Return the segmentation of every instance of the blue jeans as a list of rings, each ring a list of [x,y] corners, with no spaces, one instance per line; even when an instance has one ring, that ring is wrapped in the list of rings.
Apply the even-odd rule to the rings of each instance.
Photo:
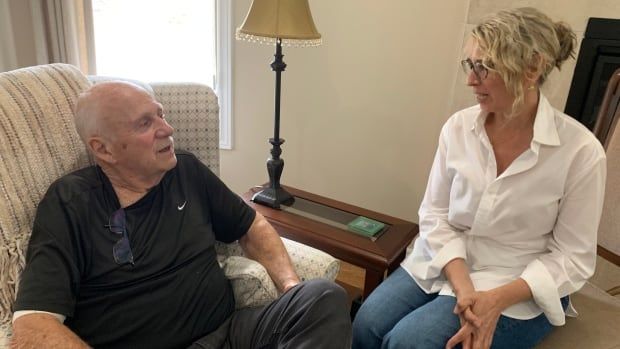
[[[353,323],[353,349],[376,348],[425,348],[444,348],[447,342],[460,328],[459,317],[452,312],[456,302],[454,297],[425,293],[404,269],[398,268],[365,300],[358,312]],[[503,316],[499,318],[493,339],[492,348],[531,348],[541,341],[553,328],[543,314],[529,320],[519,320]],[[566,309],[568,297],[563,297],[562,304]]]

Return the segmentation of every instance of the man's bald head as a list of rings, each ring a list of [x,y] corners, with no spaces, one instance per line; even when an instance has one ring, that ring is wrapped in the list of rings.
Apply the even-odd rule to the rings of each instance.
[[[149,93],[137,85],[128,82],[120,81],[110,81],[108,82],[102,82],[94,85],[79,95],[74,115],[77,132],[81,139],[86,144],[91,137],[97,136],[107,138],[112,136],[111,127],[114,122],[121,120],[120,118],[124,117],[127,109],[131,106],[136,97],[145,96],[152,98]]]

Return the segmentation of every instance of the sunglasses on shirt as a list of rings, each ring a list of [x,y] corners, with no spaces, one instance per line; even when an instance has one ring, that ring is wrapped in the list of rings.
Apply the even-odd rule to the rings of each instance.
[[[109,219],[109,223],[105,226],[113,233],[121,236],[119,240],[113,245],[113,258],[117,264],[121,265],[129,263],[133,266],[134,264],[134,258],[131,249],[127,233],[126,224],[126,218],[124,209],[121,208],[113,212]]]

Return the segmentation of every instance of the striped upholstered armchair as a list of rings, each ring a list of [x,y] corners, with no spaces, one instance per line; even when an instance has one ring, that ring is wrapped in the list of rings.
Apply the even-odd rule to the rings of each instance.
[[[73,119],[73,107],[80,92],[102,79],[97,77],[88,78],[73,66],[62,64],[53,64],[26,68],[0,74],[0,348],[4,347],[10,334],[11,306],[14,301],[20,273],[24,266],[26,249],[31,231],[36,206],[53,180],[65,174],[82,167],[89,165],[91,161],[75,130]],[[175,144],[180,148],[193,152],[215,173],[219,174],[218,123],[218,98],[208,86],[197,84],[152,83],[142,85],[152,92],[165,107],[168,121],[175,129]],[[238,243],[218,245],[218,260],[232,283],[238,307],[263,304],[277,297],[277,290],[263,267],[259,264],[244,257]],[[301,278],[308,279],[320,277],[334,279],[339,267],[337,260],[322,252],[301,244],[285,240],[285,245]]]

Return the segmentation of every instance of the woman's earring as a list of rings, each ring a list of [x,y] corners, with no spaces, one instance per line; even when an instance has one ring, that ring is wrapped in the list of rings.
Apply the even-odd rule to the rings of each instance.
[[[529,90],[534,90],[535,89],[535,85],[531,85],[526,89]]]

